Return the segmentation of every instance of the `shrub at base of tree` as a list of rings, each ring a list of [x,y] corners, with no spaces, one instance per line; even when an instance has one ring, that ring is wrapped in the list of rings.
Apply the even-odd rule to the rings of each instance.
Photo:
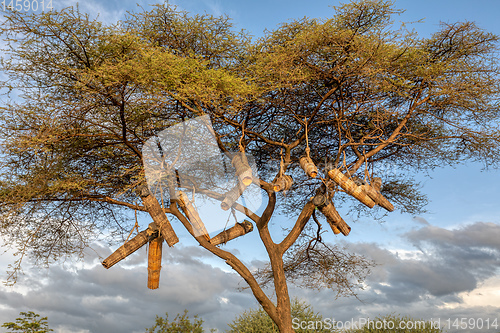
[[[279,332],[277,325],[272,320],[263,309],[260,308],[255,310],[253,309],[246,311],[229,324],[230,330],[226,331],[228,333],[275,333]],[[315,312],[311,306],[311,305],[297,299],[292,300],[291,310],[293,323],[302,323],[311,322],[318,323],[323,322],[323,318],[321,314]],[[316,332],[324,333],[337,332],[333,330],[325,328],[313,329],[303,329],[299,327],[297,328],[294,327],[296,333],[309,333]]]
[[[185,310],[183,314],[181,315],[178,314],[173,321],[169,321],[168,317],[168,313],[166,313],[165,318],[157,316],[155,320],[155,325],[150,328],[146,330],[146,333],[203,333],[205,332],[202,326],[204,321],[197,316],[196,314],[192,320],[188,317],[188,310]],[[216,332],[216,330],[211,329],[210,332]]]

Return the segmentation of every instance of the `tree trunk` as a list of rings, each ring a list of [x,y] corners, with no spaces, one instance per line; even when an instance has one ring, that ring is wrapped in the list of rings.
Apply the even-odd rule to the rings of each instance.
[[[282,257],[280,254],[276,253],[276,254],[272,256],[276,258],[271,260],[271,263],[273,271],[275,288],[277,299],[277,310],[279,321],[277,324],[279,329],[280,333],[295,333],[292,326],[291,309],[290,297],[289,295],[288,288],[285,277],[284,267]]]
[[[280,333],[295,333],[292,327],[291,306],[287,283],[286,281],[284,268],[283,257],[284,252],[281,247],[273,242],[266,225],[264,228],[259,230],[260,235],[268,253],[270,260],[273,276],[274,285],[277,299],[277,303],[276,310],[278,319],[275,322],[279,329]]]

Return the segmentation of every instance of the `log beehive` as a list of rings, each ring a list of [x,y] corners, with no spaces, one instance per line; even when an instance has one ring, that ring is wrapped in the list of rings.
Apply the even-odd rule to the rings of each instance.
[[[307,156],[304,156],[300,158],[299,163],[301,167],[304,171],[309,177],[314,178],[316,177],[318,172],[317,169],[317,168],[311,158]]]
[[[253,224],[246,220],[241,223],[238,223],[234,226],[228,229],[223,231],[215,236],[211,240],[211,244],[218,245],[226,243],[231,240],[244,235],[252,231],[253,229]]]
[[[328,200],[326,195],[322,193],[318,192],[320,193],[316,193],[316,194],[312,199],[313,204],[317,207],[319,208],[324,206],[328,204]]]
[[[179,240],[172,227],[165,213],[159,203],[157,199],[153,196],[149,190],[146,185],[141,185],[137,190],[138,195],[140,196],[146,209],[149,213],[153,220],[159,228],[161,235],[166,241],[169,246],[172,246],[178,242]]]
[[[179,205],[191,223],[193,227],[196,238],[198,236],[202,236],[208,241],[210,241],[210,238],[204,224],[201,219],[197,211],[190,201],[186,194],[181,191],[177,192],[178,201]]]
[[[349,234],[351,229],[336,210],[333,203],[329,202],[328,204],[321,207],[318,207],[323,215],[325,216],[334,234],[338,234],[340,231],[345,237]]]
[[[328,172],[328,176],[343,189],[350,195],[354,197],[364,204],[370,208],[374,207],[375,203],[361,187],[355,184],[352,180],[347,177],[338,169],[334,168]]]
[[[239,181],[243,183],[245,186],[249,186],[252,183],[253,179],[252,171],[249,165],[248,164],[246,157],[243,152],[239,154],[235,155],[232,160],[232,164],[235,168],[236,170],[236,174],[238,177]]]
[[[327,195],[319,191],[318,191],[312,199],[313,204],[317,207],[326,218],[334,234],[338,234],[342,231],[338,229],[342,229],[343,234],[347,236],[350,232],[350,228],[341,217],[334,207],[332,203],[328,198]]]
[[[221,203],[221,208],[226,211],[229,210],[236,201],[243,193],[246,187],[243,183],[238,182],[238,184],[229,191],[225,193],[224,198],[224,199]]]
[[[373,177],[371,182],[371,186],[377,191],[380,192],[381,190],[382,185],[382,181],[380,177]]]
[[[163,238],[160,235],[149,242],[148,261],[148,276],[147,287],[150,289],[155,289],[159,288],[159,283],[161,267],[162,249]]]
[[[107,258],[101,264],[107,269],[108,269],[117,263],[136,251],[147,243],[149,238],[148,234],[148,230],[144,230],[121,246]]]
[[[366,194],[378,205],[391,212],[394,210],[394,206],[380,193],[374,188],[371,186],[367,184],[366,184],[361,186],[361,187]]]
[[[274,180],[273,183],[273,188],[275,192],[284,191],[288,191],[291,187],[293,183],[293,180],[291,176],[287,175],[283,175]]]

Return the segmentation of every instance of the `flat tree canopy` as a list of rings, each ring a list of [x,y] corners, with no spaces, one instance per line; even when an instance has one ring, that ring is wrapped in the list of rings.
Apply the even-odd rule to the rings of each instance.
[[[352,278],[362,278],[370,264],[357,256],[340,252],[321,240],[321,225],[327,212],[322,208],[345,203],[364,213],[351,197],[352,193],[333,181],[333,172],[354,181],[356,185],[387,199],[400,211],[415,212],[422,208],[426,200],[411,179],[414,172],[476,160],[487,166],[496,166],[500,155],[498,37],[469,22],[443,24],[430,38],[423,38],[393,24],[394,17],[401,12],[388,1],[362,0],[334,8],[332,19],[305,18],[285,23],[257,39],[233,28],[230,18],[188,14],[168,5],[158,5],[130,15],[116,25],[105,25],[72,8],[35,15],[6,11],[6,22],[0,29],[7,46],[1,62],[3,98],[0,116],[1,149],[0,180],[0,232],[5,241],[44,264],[83,250],[103,229],[107,234],[131,229],[134,221],[126,216],[127,211],[145,211],[152,216],[160,214],[140,199],[150,194],[140,189],[145,180],[143,153],[145,142],[171,126],[201,116],[209,116],[219,151],[233,157],[237,152],[253,156],[258,174],[252,180],[264,195],[264,208],[259,216],[236,203],[230,206],[245,213],[255,227],[270,256],[269,270],[260,272],[264,282],[273,282],[278,300],[276,306],[266,297],[254,276],[234,255],[194,233],[190,215],[170,189],[153,195],[161,205],[161,215],[173,217],[173,230],[184,225],[202,246],[223,259],[247,281],[257,299],[282,332],[291,332],[290,305],[285,278],[310,286],[335,288],[347,295],[353,286]],[[273,238],[267,227],[270,219],[281,212],[295,217],[283,237]],[[216,201],[223,201],[226,195],[192,182],[181,190],[204,194]],[[293,177],[293,185],[285,192],[275,190],[274,184],[284,173]],[[302,156],[317,167],[316,175],[302,171]],[[378,179],[389,164],[395,172]],[[331,225],[347,236],[349,228]]]

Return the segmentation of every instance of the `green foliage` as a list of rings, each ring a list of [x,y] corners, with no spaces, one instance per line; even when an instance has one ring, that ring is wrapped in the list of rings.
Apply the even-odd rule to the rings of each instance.
[[[413,318],[408,316],[400,316],[391,314],[381,317],[377,317],[362,328],[349,330],[345,333],[441,333],[444,331],[440,328],[436,328],[432,322]]]
[[[40,315],[30,311],[28,312],[20,312],[21,317],[16,319],[15,322],[7,322],[1,325],[9,330],[9,332],[30,333],[46,333],[54,330],[50,329],[47,321],[47,317],[40,318]]]
[[[276,325],[262,308],[256,309],[257,310],[252,309],[244,312],[229,324],[230,330],[226,331],[228,333],[277,333],[279,331]],[[296,323],[305,322],[321,322],[323,319],[319,313],[315,313],[311,306],[294,298],[292,301],[291,309],[292,317]],[[294,332],[299,333],[310,333],[317,332],[324,333],[335,332],[324,328],[313,329],[315,330],[297,328]]]
[[[189,318],[187,309],[182,315],[177,314],[173,321],[169,321],[168,317],[168,313],[163,317],[156,316],[155,325],[145,331],[148,333],[203,333],[204,331],[202,327],[203,320],[199,318],[196,314],[193,319]],[[210,330],[210,332],[215,332],[214,330]]]

